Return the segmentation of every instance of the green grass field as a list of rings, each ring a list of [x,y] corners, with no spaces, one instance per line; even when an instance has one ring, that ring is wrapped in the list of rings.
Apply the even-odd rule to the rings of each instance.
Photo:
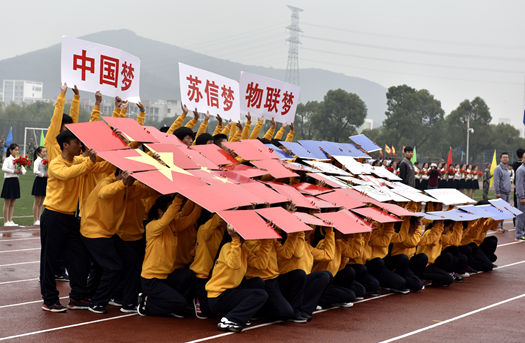
[[[21,198],[17,200],[15,204],[14,215],[14,222],[20,225],[32,225],[33,223],[32,213],[33,199],[35,199],[31,195],[31,191],[33,183],[34,177],[35,177],[32,171],[28,171],[25,175],[20,176]],[[474,200],[478,201],[482,199],[482,190],[477,190],[474,194]],[[489,199],[495,198],[495,194],[493,190],[489,190]],[[3,213],[1,217],[0,225],[3,225]],[[3,198],[1,204],[3,207]],[[2,185],[3,183],[3,176],[2,178]]]

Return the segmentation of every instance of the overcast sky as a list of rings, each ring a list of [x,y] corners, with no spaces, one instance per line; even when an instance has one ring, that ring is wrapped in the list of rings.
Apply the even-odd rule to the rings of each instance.
[[[212,1],[105,0],[75,1],[19,1],[7,0],[2,2],[1,39],[0,60],[59,43],[61,35],[79,36],[104,30],[127,28],[142,36],[237,62],[285,69],[287,60],[286,27],[290,21],[290,12],[286,4],[301,7],[300,25],[303,31],[302,47],[299,53],[300,68],[315,67],[372,80],[386,87],[402,84],[428,89],[441,102],[446,114],[458,106],[461,101],[479,96],[487,102],[495,122],[508,117],[517,128],[523,128],[525,60],[525,1],[444,0],[426,1],[422,0],[308,1],[291,0],[239,1],[228,0]]]

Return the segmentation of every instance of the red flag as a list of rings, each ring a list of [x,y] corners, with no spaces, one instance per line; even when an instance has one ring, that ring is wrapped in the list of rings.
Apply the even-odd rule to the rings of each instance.
[[[447,160],[447,168],[451,165],[453,164],[452,155],[452,150],[450,146]]]

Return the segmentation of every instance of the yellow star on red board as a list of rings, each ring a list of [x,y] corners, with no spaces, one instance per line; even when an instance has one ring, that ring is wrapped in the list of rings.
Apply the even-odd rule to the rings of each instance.
[[[161,173],[173,182],[172,172],[176,172],[184,174],[191,175],[192,174],[181,168],[174,165],[173,162],[173,152],[157,152],[160,158],[166,165],[161,164],[161,163],[141,150],[135,149],[136,152],[140,154],[140,156],[136,156],[126,157],[128,159],[142,163],[150,165],[157,169]]]

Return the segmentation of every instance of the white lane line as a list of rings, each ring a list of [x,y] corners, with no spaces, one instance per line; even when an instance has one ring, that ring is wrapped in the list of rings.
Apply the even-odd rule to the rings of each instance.
[[[523,261],[520,261],[509,264],[501,266],[499,266],[496,268],[494,269],[500,269],[513,266],[515,265],[519,265],[520,264],[525,263],[525,260],[521,260]]]
[[[30,279],[16,280],[12,281],[8,281],[0,282],[0,285],[10,284],[23,282],[34,281],[39,279],[37,278],[32,278]]]
[[[7,264],[0,265],[0,267],[4,267],[11,266],[27,264],[40,263],[40,261],[31,261],[27,262],[23,262]]]
[[[483,307],[443,321],[435,324],[412,331],[402,335],[385,340],[379,343],[387,343],[392,342],[414,335],[449,323],[472,315],[492,308],[515,300],[525,297],[525,293],[520,295]]]
[[[515,244],[523,243],[523,241],[517,241],[519,242],[514,242],[506,243],[498,245],[496,246],[498,247],[502,247]]]
[[[132,314],[127,314],[116,316],[109,318],[100,319],[91,321],[78,323],[64,326],[58,327],[42,330],[30,332],[22,334],[4,337],[0,338],[0,341],[8,340],[23,337],[44,333],[65,329],[71,328],[88,325],[103,322],[118,319],[138,315],[135,313],[130,313]]]
[[[42,299],[39,300],[31,301],[21,303],[4,305],[0,306],[0,309],[12,307],[27,305],[38,303],[42,303]],[[65,297],[61,297],[58,299],[63,299],[70,298],[67,296],[63,296]]]
[[[0,243],[7,242],[17,241],[30,240],[40,240],[40,237],[23,238],[7,239],[2,239],[2,235],[3,236],[0,232]]]
[[[0,253],[4,253],[17,252],[32,251],[36,250],[40,250],[42,248],[28,248],[24,249],[8,250],[0,250]]]

